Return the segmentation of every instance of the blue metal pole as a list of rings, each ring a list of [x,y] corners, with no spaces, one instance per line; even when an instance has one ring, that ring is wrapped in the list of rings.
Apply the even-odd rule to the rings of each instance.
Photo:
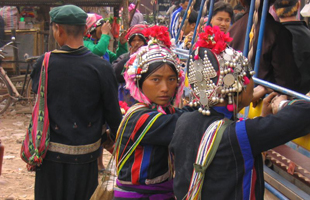
[[[310,101],[310,97],[307,96],[291,90],[285,88],[268,82],[255,77],[253,77],[254,82],[257,84],[262,85],[264,86],[272,89],[287,95],[290,96],[291,96],[301,99],[305,100]]]
[[[255,75],[253,76],[257,77],[258,73],[259,66],[260,62],[261,51],[263,43],[264,32],[265,28],[265,23],[267,15],[267,13],[269,10],[268,4],[269,2],[268,0],[264,0],[263,3],[263,7],[261,20],[260,25],[259,36],[258,41],[256,54],[255,59],[255,63],[254,67]],[[253,1],[255,0],[251,0]]]
[[[210,22],[212,18],[213,13],[214,1],[215,0],[211,0],[210,2],[210,6],[209,11],[207,24],[205,25],[210,25]]]
[[[196,24],[193,36],[191,43],[191,47],[192,46],[189,52],[189,54],[191,54],[193,47],[193,46],[197,32],[197,28],[198,28],[201,17],[203,11],[203,7],[205,2],[205,0],[202,0],[201,3],[199,12],[198,17],[196,21]],[[210,8],[212,7],[213,10],[213,8],[214,0],[211,0],[211,5],[213,6],[210,6]]]
[[[177,40],[175,41],[177,45],[178,38],[179,40],[180,33],[184,24],[185,20],[186,20],[188,11],[191,4],[192,4],[192,0],[189,0],[189,2],[183,17],[181,24],[177,33],[177,35],[175,39]]]
[[[249,46],[249,42],[250,40],[249,36],[251,29],[253,21],[253,17],[255,5],[255,0],[252,0],[250,6],[249,14],[248,19],[247,27],[246,32],[245,43],[244,41],[243,55],[246,57],[248,57]]]
[[[266,189],[270,191],[272,194],[278,198],[280,199],[278,200],[289,200],[288,198],[283,195],[283,194],[276,190],[276,189],[266,182],[265,181],[265,185],[264,183]]]

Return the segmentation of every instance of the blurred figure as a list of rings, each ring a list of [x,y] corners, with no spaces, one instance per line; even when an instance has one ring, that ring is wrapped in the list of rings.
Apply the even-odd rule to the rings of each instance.
[[[292,42],[292,35],[284,26],[274,20],[272,16],[268,13],[267,14],[265,25],[265,30],[261,52],[260,64],[257,77],[264,80],[294,90],[298,91],[300,82],[300,74],[294,60]],[[251,0],[241,0],[242,5],[247,9],[245,15],[232,25],[229,31],[230,35],[234,40],[229,44],[236,50],[243,51],[250,5]],[[250,60],[251,66],[254,67],[256,51],[258,39],[263,0],[261,0],[260,7],[258,14],[258,23],[256,29],[256,33],[253,39],[253,56]],[[267,91],[264,87],[259,85],[254,90],[254,94],[253,103],[255,103],[266,94],[265,92]],[[274,2],[273,0],[268,3],[272,5]]]
[[[276,0],[273,6],[274,6],[276,13],[280,20],[281,24],[285,26],[291,33],[293,37],[293,48],[294,58],[297,66],[301,75],[301,83],[299,91],[303,93],[306,93],[310,91],[310,31],[307,26],[307,24],[303,21],[298,20],[299,16],[298,15],[298,10],[300,7],[300,2],[297,0]]]
[[[242,17],[245,13],[245,8],[240,4],[242,3],[238,3],[233,9],[234,15],[234,22],[235,22]]]
[[[180,7],[172,13],[171,18],[169,29],[170,34],[171,38],[176,38],[179,26],[179,21],[180,13],[182,10],[186,10],[187,6],[188,6],[189,0],[181,0],[180,5],[179,3]]]
[[[88,48],[91,52],[99,56],[103,56],[103,58],[111,63],[115,60],[121,55],[127,52],[128,52],[127,44],[125,38],[124,40],[125,33],[121,36],[119,40],[118,47],[115,53],[109,50],[108,49],[109,43],[111,38],[109,34],[111,29],[111,26],[109,22],[104,20],[100,15],[93,13],[88,13],[87,22],[87,33],[85,37],[84,38],[84,46]]]
[[[124,67],[125,63],[129,60],[130,56],[136,52],[140,47],[147,45],[147,43],[148,39],[143,35],[143,30],[148,28],[148,26],[143,24],[137,24],[129,29],[125,37],[127,39],[129,46],[129,52],[122,55],[117,58],[112,64],[118,83],[119,83],[118,94],[119,101],[123,101],[127,103],[128,106],[132,106],[132,105],[137,102],[130,96],[130,92],[125,87],[125,81],[123,75]]]
[[[136,8],[135,13],[133,13],[135,8],[135,4],[130,4],[128,8],[129,14],[129,21],[131,20],[131,21],[130,27],[135,25],[137,24],[141,24],[144,20],[143,14],[137,9]],[[132,21],[131,18],[131,16],[133,16],[132,19]]]
[[[182,35],[179,39],[178,45],[177,46],[184,49],[190,49],[193,35],[195,29],[196,23],[198,17],[198,13],[194,10],[192,10],[189,15],[187,23],[184,23],[183,27],[182,28]],[[183,9],[180,13],[179,25],[181,25],[185,11]]]

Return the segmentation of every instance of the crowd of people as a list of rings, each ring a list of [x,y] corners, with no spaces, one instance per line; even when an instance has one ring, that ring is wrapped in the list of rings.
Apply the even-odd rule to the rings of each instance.
[[[264,199],[263,163],[261,152],[310,133],[310,102],[296,99],[274,92],[262,86],[255,87],[252,77],[255,73],[253,67],[254,59],[247,59],[242,54],[248,10],[250,0],[242,0],[233,8],[231,4],[220,1],[215,4],[210,26],[202,26],[194,44],[190,44],[199,14],[194,10],[189,11],[187,24],[181,29],[180,25],[189,1],[181,0],[179,6],[174,6],[169,27],[141,24],[144,18],[134,4],[129,5],[131,27],[120,35],[118,45],[115,53],[108,49],[111,25],[96,13],[87,13],[77,6],[66,5],[53,8],[49,13],[54,37],[60,48],[51,52],[48,70],[48,89],[47,98],[50,126],[50,146],[41,165],[36,167],[35,190],[35,199],[54,200],[68,199],[81,200],[90,199],[98,184],[98,172],[104,170],[102,159],[103,142],[112,140],[116,165],[117,176],[113,199],[120,200],[225,199]],[[310,91],[308,57],[309,30],[303,22],[295,19],[297,12],[290,12],[286,2],[296,11],[300,7],[297,0],[276,0],[274,7],[281,23],[275,21],[271,15],[267,17],[266,28],[258,77],[305,94]],[[253,119],[237,119],[237,113],[252,102],[256,102],[264,97],[261,117]],[[44,55],[37,60],[31,75],[34,92],[40,93],[39,82]],[[176,47],[193,50],[184,69],[180,64],[179,57],[172,50]],[[191,92],[190,98],[183,99],[185,82],[189,83]],[[178,31],[182,33],[180,40],[171,43],[171,38],[176,38]],[[125,102],[129,108],[122,113],[119,105]],[[243,11],[241,18],[236,21],[236,14]],[[254,46],[257,45],[257,35],[254,35]]]

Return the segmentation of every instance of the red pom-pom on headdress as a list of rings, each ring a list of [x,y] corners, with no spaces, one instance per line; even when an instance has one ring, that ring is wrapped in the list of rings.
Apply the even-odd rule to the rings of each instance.
[[[151,39],[156,39],[161,42],[166,46],[169,48],[170,48],[171,44],[168,28],[164,26],[158,26],[154,25],[156,26],[150,27],[148,28],[143,31],[143,35],[148,38]]]
[[[198,40],[196,43],[195,47],[200,47],[207,48],[211,50],[215,53],[218,54],[225,50],[227,45],[226,43],[232,41],[232,38],[229,37],[229,33],[225,34],[226,33],[222,32],[218,26],[210,27],[212,26],[206,26],[204,30],[204,32],[200,33],[199,36]]]

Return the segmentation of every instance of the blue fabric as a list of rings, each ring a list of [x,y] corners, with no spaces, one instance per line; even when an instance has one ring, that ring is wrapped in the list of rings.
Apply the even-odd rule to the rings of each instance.
[[[109,62],[110,64],[110,60],[108,52],[106,52],[103,56],[103,58]]]
[[[179,20],[179,16],[180,12],[184,9],[181,7],[177,9],[177,10],[172,13],[171,22],[169,27],[169,31],[171,35],[171,38],[176,38],[178,29]]]
[[[245,121],[240,121],[236,123],[235,129],[239,144],[242,154],[244,161],[244,170],[245,170],[243,178],[243,199],[246,200],[250,199],[251,186],[252,174],[252,170],[254,166],[254,160],[246,129],[245,125]]]
[[[233,114],[230,110],[229,112],[226,106],[214,106],[213,109],[215,110],[219,113],[225,114],[224,115],[225,117],[229,119],[231,119],[233,115]]]
[[[151,157],[152,147],[151,145],[144,145],[143,148],[143,156],[140,172],[140,178],[139,182],[142,184],[145,184],[145,180],[147,179],[147,171],[150,164]]]

